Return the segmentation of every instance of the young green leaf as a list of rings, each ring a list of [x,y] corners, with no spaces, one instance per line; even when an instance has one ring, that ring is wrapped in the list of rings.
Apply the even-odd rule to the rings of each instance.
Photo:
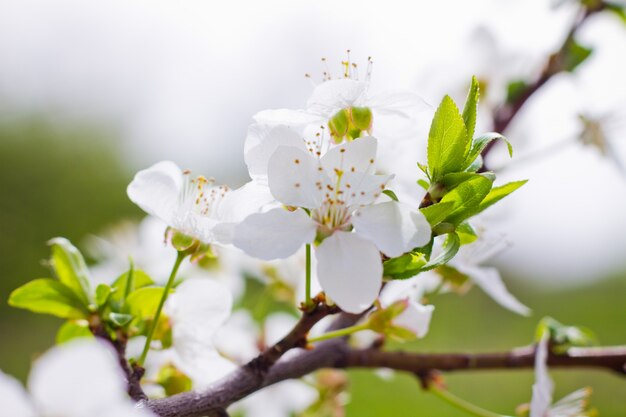
[[[455,207],[455,202],[441,202],[419,209],[426,218],[431,226],[431,228],[435,226],[445,220],[447,216],[451,214]]]
[[[111,287],[105,284],[99,284],[96,289],[95,294],[95,299],[97,307],[100,308],[104,306],[107,302],[112,291]]]
[[[526,91],[529,85],[525,81],[521,80],[517,80],[510,82],[507,86],[507,90],[506,103],[511,104],[515,102],[522,97],[522,96]]]
[[[512,157],[513,151],[512,147],[509,141],[502,135],[494,132],[490,132],[480,136],[474,139],[471,145],[471,147],[464,164],[463,169],[466,169],[470,167],[476,159],[480,156],[482,152],[489,143],[495,140],[502,140],[506,143],[510,157]]]
[[[471,178],[461,183],[442,198],[441,203],[446,203],[450,202],[454,203],[454,208],[444,221],[457,225],[480,211],[479,206],[483,200],[489,193],[493,183],[492,179],[480,174],[474,174]]]
[[[71,244],[69,240],[60,237],[52,239],[48,242],[51,247],[52,254],[51,263],[58,279],[75,293],[77,297],[81,299],[86,306],[93,301],[91,290],[89,272],[83,257],[79,250]]]
[[[26,309],[36,313],[48,314],[67,319],[80,319],[87,318],[89,314],[87,306],[77,297],[76,293],[59,281],[52,279],[36,279],[14,290],[11,294],[8,303],[12,306],[18,308]]]
[[[449,96],[445,96],[435,114],[431,126],[428,139],[427,156],[430,176],[433,182],[437,182],[442,176],[448,173],[461,171],[465,158],[468,141],[467,133],[463,119],[453,100]]]
[[[467,132],[468,143],[472,139],[475,131],[475,127],[477,114],[477,106],[479,99],[479,83],[476,77],[472,76],[471,85],[468,94],[463,111],[463,118]]]
[[[145,287],[133,291],[127,298],[126,303],[127,311],[132,315],[139,319],[147,319],[152,318],[156,310],[165,289],[162,287]]]
[[[463,222],[457,226],[456,231],[459,236],[461,240],[461,244],[463,245],[471,243],[477,240],[478,236],[476,232],[472,226],[467,222]]]
[[[61,326],[57,332],[56,337],[56,344],[61,344],[73,340],[77,338],[92,338],[93,335],[88,326],[85,320],[71,320],[66,322]]]
[[[426,271],[440,266],[445,264],[449,261],[455,256],[458,251],[460,247],[460,240],[459,236],[455,233],[450,233],[445,240],[443,245],[442,252],[434,259],[432,259],[426,264],[422,267],[422,271]]]
[[[528,180],[522,180],[508,183],[497,187],[493,187],[486,197],[481,201],[477,212],[481,212],[487,208],[513,192],[525,184]]]
[[[572,39],[569,43],[565,53],[563,68],[563,70],[568,72],[572,72],[590,56],[593,50],[582,45]]]
[[[393,279],[408,279],[418,274],[427,262],[426,258],[424,254],[413,250],[412,252],[404,254],[398,257],[386,260],[383,264],[383,276]]]
[[[124,299],[127,289],[129,294],[138,289],[149,286],[154,285],[154,281],[143,271],[138,269],[132,269],[132,282],[128,282],[129,275],[131,274],[131,270],[126,272],[116,279],[111,287],[115,290],[111,296],[111,300],[116,303],[120,303]]]
[[[131,322],[131,321],[134,317],[132,315],[113,312],[109,314],[109,318],[111,322],[120,327],[122,327],[126,325]]]
[[[382,191],[383,193],[384,194],[391,198],[391,200],[398,202],[399,200],[395,193],[392,190],[386,189]]]

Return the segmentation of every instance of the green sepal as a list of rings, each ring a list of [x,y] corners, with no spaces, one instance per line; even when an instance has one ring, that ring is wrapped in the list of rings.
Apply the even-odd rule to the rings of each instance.
[[[434,116],[430,129],[428,140],[427,152],[428,166],[431,182],[438,182],[441,177],[447,173],[460,171],[465,159],[466,151],[468,144],[468,137],[467,132],[463,118],[454,102],[447,94],[443,99]]]
[[[44,278],[31,281],[14,290],[10,295],[8,303],[13,307],[29,310],[36,313],[47,314],[67,319],[86,319],[89,315],[88,306],[77,296],[75,292],[63,283],[53,279]]]
[[[479,99],[480,92],[479,83],[476,77],[472,76],[471,84],[462,114],[465,125],[467,132],[467,136],[470,140],[474,136],[477,114],[477,106]]]
[[[50,240],[48,243],[51,247],[52,256],[50,261],[56,276],[59,281],[72,290],[85,305],[89,305],[93,302],[91,290],[89,272],[83,257],[79,250],[72,245],[70,241],[64,238],[59,237]]]
[[[382,193],[388,196],[392,200],[396,202],[400,201],[399,200],[397,196],[392,190],[386,189],[382,191]]]
[[[79,338],[92,338],[94,337],[88,326],[87,320],[71,320],[66,322],[58,329],[55,340],[56,344],[61,344]]]
[[[198,240],[193,237],[174,229],[169,229],[171,230],[170,234],[170,241],[172,246],[179,252],[184,252],[190,250],[193,246],[198,244]]]
[[[350,115],[348,109],[341,109],[329,120],[328,125],[330,132],[336,143],[340,143],[343,139],[348,131],[350,120]]]
[[[351,107],[350,110],[351,121],[355,128],[361,131],[367,131],[371,130],[373,118],[373,115],[371,109],[364,107]]]

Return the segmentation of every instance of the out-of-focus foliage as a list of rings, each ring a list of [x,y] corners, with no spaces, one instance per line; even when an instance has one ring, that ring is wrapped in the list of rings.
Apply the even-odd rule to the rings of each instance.
[[[131,175],[125,168],[114,148],[117,143],[104,136],[96,129],[68,129],[35,119],[0,124],[0,230],[2,234],[0,241],[0,293],[2,300],[0,304],[0,333],[12,343],[0,343],[0,368],[6,372],[24,378],[27,372],[34,352],[41,352],[53,343],[58,324],[46,317],[37,316],[9,307],[6,302],[9,292],[34,277],[50,277],[50,271],[41,262],[49,257],[49,248],[44,244],[52,236],[63,235],[79,243],[86,236],[121,218],[138,213],[126,197],[125,188]]]

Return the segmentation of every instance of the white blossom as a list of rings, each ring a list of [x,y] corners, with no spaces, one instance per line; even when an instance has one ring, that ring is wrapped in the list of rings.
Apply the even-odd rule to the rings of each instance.
[[[3,398],[3,406],[0,415],[10,417],[83,417],[87,416],[106,417],[155,416],[149,410],[138,408],[127,395],[125,387],[126,382],[113,350],[102,342],[95,340],[81,339],[51,349],[35,362],[29,376],[28,394],[17,380],[0,372],[0,398]]]
[[[257,187],[255,183],[249,183],[234,191],[223,185],[216,185],[213,180],[202,176],[192,177],[189,171],[182,171],[172,161],[162,161],[144,170],[138,172],[128,187],[127,192],[130,199],[149,214],[157,217],[173,228],[205,243],[230,243],[233,225],[247,215],[259,209],[263,204],[272,199],[265,192],[265,188]]]
[[[334,148],[318,159],[301,146],[278,146],[268,161],[267,175],[270,192],[279,202],[294,209],[275,208],[264,213],[252,214],[235,228],[234,244],[252,256],[268,260],[287,257],[295,253],[305,244],[321,241],[316,247],[317,276],[325,293],[344,310],[357,313],[364,310],[376,299],[382,282],[382,267],[379,251],[392,258],[426,243],[430,238],[430,226],[420,212],[393,201],[374,204],[381,195],[390,176],[373,174],[377,143],[374,137],[365,137]]]

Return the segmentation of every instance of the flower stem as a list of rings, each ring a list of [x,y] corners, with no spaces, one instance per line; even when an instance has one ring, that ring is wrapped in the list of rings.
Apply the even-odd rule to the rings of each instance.
[[[502,415],[482,408],[466,401],[454,395],[447,390],[439,387],[435,384],[431,384],[427,390],[444,401],[460,410],[464,411],[474,416],[481,417],[510,417],[508,416]]]
[[[306,279],[305,300],[305,304],[308,305],[312,304],[311,295],[311,245],[306,243]]]
[[[362,324],[360,325],[352,326],[323,334],[317,337],[307,339],[309,343],[313,343],[334,338],[339,337],[346,336],[356,332],[369,329],[369,326],[366,324]]]
[[[186,256],[186,253],[179,251],[175,262],[161,298],[149,329],[143,351],[138,361],[138,366],[143,366],[145,360],[148,353],[161,312],[175,279],[178,270],[183,260]]]

